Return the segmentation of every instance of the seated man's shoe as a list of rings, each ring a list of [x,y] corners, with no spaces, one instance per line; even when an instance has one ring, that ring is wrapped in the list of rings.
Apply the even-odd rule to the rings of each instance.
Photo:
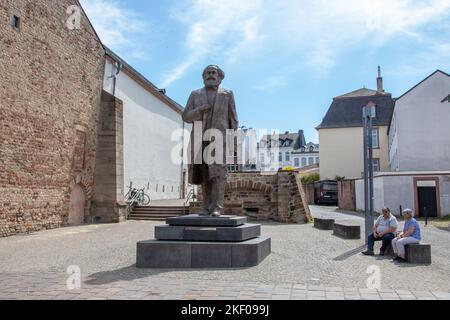
[[[374,252],[370,250],[366,250],[368,251],[362,252],[363,255],[370,256],[374,256]]]
[[[379,255],[381,256],[385,256],[385,252],[384,251],[380,251]]]

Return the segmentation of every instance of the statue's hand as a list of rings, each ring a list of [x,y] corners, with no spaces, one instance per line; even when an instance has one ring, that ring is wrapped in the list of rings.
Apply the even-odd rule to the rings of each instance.
[[[196,109],[200,112],[208,112],[212,107],[209,105],[204,105],[198,108]]]

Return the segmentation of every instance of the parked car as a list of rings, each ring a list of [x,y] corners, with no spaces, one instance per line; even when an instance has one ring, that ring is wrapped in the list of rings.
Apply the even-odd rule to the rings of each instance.
[[[315,190],[314,194],[315,204],[322,205],[320,204],[333,205],[338,205],[338,185],[337,181],[331,180],[324,180],[315,183]]]

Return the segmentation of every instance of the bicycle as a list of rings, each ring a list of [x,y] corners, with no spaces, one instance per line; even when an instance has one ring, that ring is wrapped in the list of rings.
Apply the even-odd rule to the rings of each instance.
[[[141,206],[146,206],[150,204],[150,197],[144,192],[145,188],[138,189],[130,187],[129,186],[129,190],[125,197],[127,203],[132,204],[137,204]]]

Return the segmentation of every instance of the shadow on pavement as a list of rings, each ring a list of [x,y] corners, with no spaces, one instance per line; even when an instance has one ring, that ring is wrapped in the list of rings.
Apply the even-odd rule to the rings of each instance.
[[[136,265],[131,265],[120,269],[95,273],[88,276],[84,283],[88,285],[99,285],[112,283],[120,281],[131,281],[157,275],[163,274],[167,274],[172,272],[195,271],[211,271],[246,270],[246,268],[237,268],[229,269],[225,268],[219,269],[156,269],[145,269],[137,268]]]
[[[351,250],[339,256],[334,258],[333,260],[336,261],[343,261],[357,254],[362,254],[360,253],[366,249],[366,245],[364,245],[357,248]]]

